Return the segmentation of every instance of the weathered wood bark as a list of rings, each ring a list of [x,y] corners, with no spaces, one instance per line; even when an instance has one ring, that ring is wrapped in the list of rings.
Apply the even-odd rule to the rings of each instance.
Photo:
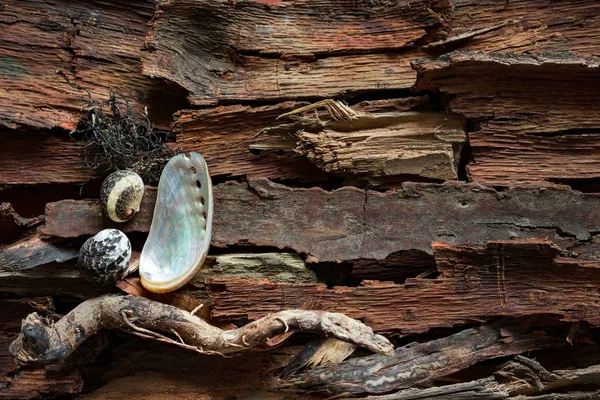
[[[491,241],[484,247],[455,247],[445,244],[435,243],[433,248],[440,276],[434,279],[418,278],[408,279],[402,285],[389,282],[364,281],[359,287],[336,287],[329,290],[324,284],[277,284],[265,280],[242,278],[209,278],[207,282],[212,305],[211,316],[217,320],[256,319],[276,310],[297,307],[308,301],[318,302],[324,310],[335,310],[367,322],[375,331],[405,335],[425,332],[435,327],[448,327],[485,320],[501,316],[520,317],[550,314],[558,316],[565,321],[586,321],[595,326],[600,326],[600,307],[597,302],[600,279],[600,264],[590,262],[579,262],[558,257],[559,249],[547,240]]]
[[[597,149],[600,142],[600,94],[594,89],[600,77],[600,62],[571,55],[541,56],[491,55],[472,53],[456,53],[436,61],[421,61],[413,64],[418,72],[417,89],[428,89],[440,91],[446,99],[448,109],[479,122],[480,129],[469,134],[474,161],[467,167],[472,180],[489,185],[507,185],[530,181],[552,181],[595,178],[600,177],[600,161]]]
[[[423,46],[429,51],[441,54],[458,49],[491,53],[534,53],[571,52],[584,56],[599,56],[597,43],[600,38],[600,6],[595,0],[582,0],[548,3],[542,0],[513,0],[504,3],[491,0],[455,0],[452,16],[452,28],[448,38]]]
[[[113,0],[0,1],[0,203],[10,202],[24,216],[35,216],[49,203],[43,220],[22,218],[5,203],[0,211],[0,283],[0,398],[81,397],[85,378],[86,398],[255,397],[270,399],[308,398],[313,392],[386,399],[598,399],[600,264],[600,168],[599,151],[600,4],[593,0],[554,1],[526,0],[275,1],[135,0],[126,6]],[[202,303],[201,318],[218,317],[219,328],[226,329],[289,307],[346,312],[392,337],[400,347],[392,358],[358,356],[335,367],[328,365],[294,374],[283,393],[277,375],[299,348],[290,347],[289,332],[269,340],[270,351],[229,360],[207,356],[114,332],[91,339],[65,362],[40,368],[19,368],[7,351],[25,314],[35,311],[50,319],[59,318],[49,299],[14,299],[18,296],[52,296],[60,313],[68,313],[79,301],[123,290],[147,302],[135,276],[111,286],[95,286],[80,278],[72,260],[85,237],[109,226],[126,231],[140,248],[150,224],[157,189],[148,187],[141,211],[131,222],[116,225],[103,217],[97,199],[74,200],[95,195],[99,181],[80,161],[81,144],[68,137],[90,97],[106,99],[109,87],[120,92],[161,129],[169,129],[173,146],[205,155],[215,182],[235,181],[215,186],[214,254],[201,273],[181,291],[152,299],[187,316]],[[346,99],[355,113],[418,115],[418,119],[386,125],[353,125],[312,110],[293,121],[275,118],[307,104],[326,99]],[[467,145],[440,141],[466,120]],[[339,361],[351,352],[351,346],[336,355],[313,352],[316,359]],[[272,326],[284,333],[283,322],[270,315]],[[506,356],[526,352],[532,359],[518,357],[503,364]],[[419,133],[419,141],[407,140],[402,133]],[[431,184],[459,178],[473,181]],[[292,343],[304,343],[304,337],[296,334]],[[53,326],[73,328],[65,320]]]
[[[176,143],[171,143],[171,147],[179,147],[186,152],[195,151],[201,153],[207,160],[212,177],[246,175],[255,177],[291,179],[303,182],[322,183],[331,177],[291,150],[285,151],[251,151],[249,146],[263,142],[266,137],[256,136],[257,132],[276,123],[276,117],[305,103],[287,102],[270,106],[255,107],[234,105],[202,110],[180,110],[175,117],[171,130],[176,138]],[[23,133],[6,131],[0,133],[4,142],[0,149],[0,184],[9,185],[60,183],[82,183],[93,177],[93,171],[89,168],[84,168],[79,157],[83,144],[70,138],[67,134],[49,133],[44,131]],[[353,106],[356,110],[375,112],[427,111],[432,109],[431,101],[425,96],[363,102]]]
[[[418,250],[431,254],[431,241],[438,241],[456,245],[514,238],[551,238],[562,250],[577,251],[580,258],[596,260],[596,246],[593,240],[594,232],[600,232],[600,217],[596,211],[600,204],[600,197],[595,194],[586,194],[571,190],[564,186],[524,187],[500,192],[473,184],[449,183],[443,185],[411,183],[404,184],[401,190],[393,190],[382,193],[346,187],[330,192],[318,188],[294,189],[262,179],[245,183],[228,183],[215,186],[215,211],[212,245],[220,247],[244,244],[271,246],[290,249],[310,255],[309,261],[325,261],[367,259],[384,259],[395,251]],[[71,237],[94,234],[107,227],[114,227],[127,232],[148,232],[156,192],[148,187],[139,213],[129,222],[117,225],[104,218],[97,200],[76,201],[68,200],[48,204],[44,226],[39,229],[41,233],[52,236]]]
[[[392,357],[369,356],[347,360],[334,368],[322,366],[290,378],[288,384],[297,386],[310,392],[366,394],[371,393],[383,393],[423,385],[466,368],[482,360],[510,355],[543,348],[564,345],[563,339],[544,333],[540,326],[533,326],[528,323],[509,321],[506,321],[469,329],[444,338],[424,343],[413,343],[396,349]]]
[[[479,399],[498,400],[503,399],[528,400],[593,400],[600,394],[598,390],[585,392],[569,390],[565,393],[535,395],[535,394],[566,387],[590,384],[594,387],[600,377],[600,366],[596,365],[588,368],[573,370],[558,370],[551,372],[547,370],[534,360],[521,356],[516,356],[515,359],[506,363],[490,377],[474,381],[424,389],[410,389],[402,390],[390,395],[372,396],[365,397],[370,400],[410,400],[421,399],[460,400]]]
[[[392,184],[408,179],[442,181],[457,180],[461,151],[466,140],[465,122],[462,117],[439,112],[387,112],[381,113],[357,111],[338,101],[324,100],[279,116],[295,120],[295,123],[287,123],[262,130],[260,134],[269,134],[270,139],[250,146],[254,149],[293,149],[326,172],[357,180],[363,180],[373,185]],[[325,108],[328,112],[323,116],[309,117],[305,115],[311,111],[315,112],[319,108]]]
[[[97,98],[108,98],[108,87],[118,90],[141,109],[147,107],[151,118],[164,127],[168,126],[171,114],[183,105],[181,92],[177,87],[141,75],[140,52],[147,30],[147,23],[152,17],[156,4],[155,0],[136,0],[125,6],[116,2],[102,2],[91,0],[75,3],[63,0],[50,3],[37,0],[11,0],[3,2],[0,17],[3,38],[0,49],[0,126],[12,128],[50,128],[59,127],[70,130],[76,126],[81,108],[89,101],[87,91]]]
[[[389,52],[412,46],[415,42],[431,40],[445,34],[451,11],[450,2],[445,0],[427,1],[401,1],[391,5],[368,3],[318,2],[303,1],[291,3],[281,2],[270,4],[249,2],[242,5],[199,0],[182,0],[162,4],[153,22],[143,58],[143,70],[147,75],[165,78],[179,84],[190,92],[190,102],[194,105],[203,105],[234,101],[279,100],[327,97],[370,90],[409,88],[414,82],[414,76],[408,68],[410,60],[416,57],[417,51]]]

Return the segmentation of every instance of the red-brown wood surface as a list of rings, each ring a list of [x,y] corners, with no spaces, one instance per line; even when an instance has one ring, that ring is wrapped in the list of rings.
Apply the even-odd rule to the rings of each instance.
[[[366,281],[359,287],[335,287],[329,290],[324,284],[278,284],[263,280],[243,278],[212,278],[207,281],[212,307],[211,316],[218,320],[254,319],[282,309],[295,308],[308,301],[318,303],[325,309],[341,312],[364,321],[376,331],[406,335],[425,332],[436,327],[446,327],[482,321],[501,316],[517,317],[550,314],[559,316],[566,321],[586,321],[596,326],[600,324],[598,300],[600,283],[600,264],[557,258],[559,248],[544,239],[523,241],[491,241],[484,247],[456,247],[436,242],[433,247],[440,277],[435,279],[409,279],[401,285],[388,282]]]
[[[596,150],[600,142],[600,94],[596,89],[600,76],[600,64],[597,60],[568,55],[541,56],[491,55],[472,53],[456,53],[436,61],[422,61],[414,64],[418,74],[417,88],[439,91],[445,98],[447,108],[478,122],[479,128],[469,134],[474,160],[467,167],[471,178],[475,181],[490,185],[509,185],[522,182],[596,178],[600,176],[600,160]]]
[[[215,209],[212,244],[219,247],[243,244],[247,245],[274,246],[310,255],[312,260],[328,261],[362,259],[383,259],[392,253],[405,250],[419,250],[431,254],[431,241],[441,241],[457,245],[515,238],[532,238],[548,237],[565,250],[578,246],[583,258],[597,259],[592,238],[600,229],[600,197],[596,194],[583,194],[561,186],[518,188],[502,192],[472,184],[458,183],[440,184],[404,183],[402,190],[392,190],[382,193],[346,187],[333,191],[326,191],[319,188],[295,189],[266,180],[256,180],[245,183],[225,183],[214,187]],[[139,213],[129,222],[122,224],[113,223],[104,216],[97,200],[68,200],[47,204],[45,225],[40,228],[42,234],[63,237],[74,237],[93,234],[108,227],[117,227],[126,232],[145,232],[149,230],[156,192],[148,187]]]

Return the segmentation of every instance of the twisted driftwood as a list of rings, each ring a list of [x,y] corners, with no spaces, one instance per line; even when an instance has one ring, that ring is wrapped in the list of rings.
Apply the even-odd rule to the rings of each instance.
[[[266,345],[268,340],[274,336],[294,330],[315,332],[340,339],[382,354],[393,354],[393,347],[385,337],[373,333],[372,329],[357,321],[342,314],[318,311],[288,310],[271,314],[237,329],[226,331],[211,325],[190,312],[137,296],[105,295],[83,302],[57,322],[46,321],[36,313],[32,313],[23,320],[20,334],[10,346],[10,353],[22,364],[47,364],[63,359],[73,352],[81,343],[101,329],[120,329],[138,336],[169,343],[200,353],[224,355]],[[173,338],[163,335],[169,333]]]

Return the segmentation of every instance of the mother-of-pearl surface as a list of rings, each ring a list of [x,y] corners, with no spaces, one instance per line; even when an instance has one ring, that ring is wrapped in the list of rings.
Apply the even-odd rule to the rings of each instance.
[[[212,184],[205,160],[199,154],[191,152],[189,158],[184,154],[176,155],[166,165],[161,175],[150,232],[141,254],[139,270],[142,284],[149,291],[161,293],[176,290],[192,279],[202,265],[209,248],[212,230],[213,202]]]

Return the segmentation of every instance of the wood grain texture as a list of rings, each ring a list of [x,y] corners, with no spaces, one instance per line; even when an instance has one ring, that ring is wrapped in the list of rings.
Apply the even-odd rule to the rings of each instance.
[[[400,285],[389,282],[365,281],[359,287],[335,287],[329,290],[324,284],[277,284],[265,280],[238,278],[212,278],[207,281],[212,307],[211,316],[217,320],[254,319],[278,310],[297,307],[308,301],[317,302],[326,310],[340,312],[364,321],[376,331],[404,335],[426,332],[431,328],[450,327],[500,317],[529,317],[537,315],[556,315],[564,321],[586,321],[595,326],[600,326],[599,307],[600,264],[591,262],[579,262],[558,257],[559,247],[543,239],[509,241],[489,241],[485,247],[455,246],[434,242],[433,248],[440,276],[434,279],[413,278]]]
[[[317,188],[304,189],[292,188],[265,180],[255,180],[247,183],[225,183],[214,187],[215,205],[212,245],[219,247],[238,245],[274,246],[310,255],[312,261],[326,261],[368,259],[380,260],[395,252],[406,250],[418,250],[431,254],[431,241],[441,241],[456,245],[514,238],[549,238],[565,250],[578,246],[579,257],[596,260],[597,256],[594,232],[600,231],[600,195],[579,193],[563,186],[535,186],[516,188],[501,192],[474,184],[455,182],[443,184],[405,183],[402,188],[381,193],[346,187],[330,192]],[[94,234],[105,228],[114,227],[126,232],[148,232],[156,194],[155,189],[147,188],[140,210],[132,220],[118,226],[103,217],[98,200],[66,200],[47,204],[45,223],[40,229],[41,234],[62,237],[75,237]]]
[[[600,144],[600,93],[595,89],[600,78],[600,64],[597,60],[583,58],[567,54],[550,56],[500,55],[489,55],[474,53],[454,53],[433,62],[420,61],[413,64],[419,74],[416,88],[437,90],[444,96],[448,109],[478,122],[479,129],[469,134],[474,161],[467,166],[471,179],[483,184],[494,185],[507,185],[531,181],[555,181],[569,179],[587,179],[600,177],[600,160],[594,150]]]
[[[425,41],[444,36],[448,27],[451,6],[448,0],[402,1],[386,4],[353,1],[315,2],[310,1],[280,2],[269,4],[262,2],[246,2],[239,4],[201,0],[179,0],[162,3],[152,24],[143,59],[143,72],[151,76],[161,77],[177,83],[190,92],[190,100],[193,105],[205,105],[236,101],[306,99],[350,95],[369,90],[409,88],[414,81],[414,73],[407,67],[418,51],[410,50],[399,53],[389,51],[407,48],[419,41]]]
[[[452,29],[447,38],[425,46],[426,50],[441,54],[458,49],[491,53],[508,52],[520,53],[571,52],[584,56],[600,56],[597,44],[600,39],[600,4],[593,0],[560,1],[549,3],[543,0],[512,0],[508,2],[500,2],[492,0],[456,0],[452,16]]]
[[[278,124],[276,118],[280,115],[307,104],[299,102],[284,102],[274,105],[255,107],[235,105],[198,110],[182,110],[178,112],[172,125],[172,131],[176,136],[176,145],[186,152],[191,151],[199,152],[207,161],[212,176],[236,177],[245,175],[254,178],[291,179],[303,182],[317,183],[329,180],[332,176],[325,173],[291,148],[280,148],[257,150],[250,147],[258,147],[273,139],[265,135],[257,135],[261,130]],[[431,100],[422,96],[362,102],[352,107],[358,111],[379,112],[427,111],[432,108]]]
[[[406,113],[395,113],[369,114],[372,127],[352,129],[354,121],[329,122],[323,130],[318,132],[300,131],[296,133],[298,140],[295,150],[326,172],[365,180],[375,186],[383,182],[389,184],[395,180],[423,180],[442,181],[458,179],[458,169],[462,147],[466,140],[466,135],[463,118],[438,112],[410,112]],[[388,116],[390,121],[382,123]]]
[[[117,90],[127,97],[131,104],[142,110],[146,105],[151,118],[162,127],[167,127],[173,112],[182,105],[185,96],[176,86],[153,80],[141,74],[140,52],[147,30],[147,23],[152,17],[157,3],[153,0],[136,0],[125,5],[119,3],[90,0],[75,3],[65,0],[50,3],[38,0],[9,0],[3,2],[0,17],[3,39],[0,45],[0,126],[11,128],[56,128],[73,129],[78,122],[81,108],[89,101],[87,90],[96,98],[105,99],[109,96],[108,87]]]
[[[69,138],[67,134],[60,134],[41,131],[25,132],[0,132],[0,136],[5,140],[0,148],[0,182],[5,185],[32,184],[67,183],[84,182],[93,177],[93,169],[83,167],[82,161],[79,157],[82,147],[82,143]]]
[[[292,377],[288,383],[311,392],[332,394],[351,393],[355,395],[386,393],[418,386],[426,386],[435,380],[450,375],[482,361],[549,347],[560,347],[565,345],[560,338],[544,332],[542,321],[537,319],[535,324],[527,321],[505,320],[464,330],[443,338],[422,343],[415,342],[397,348],[393,357],[384,357],[375,355],[350,359],[332,368],[328,366],[320,366]]]

